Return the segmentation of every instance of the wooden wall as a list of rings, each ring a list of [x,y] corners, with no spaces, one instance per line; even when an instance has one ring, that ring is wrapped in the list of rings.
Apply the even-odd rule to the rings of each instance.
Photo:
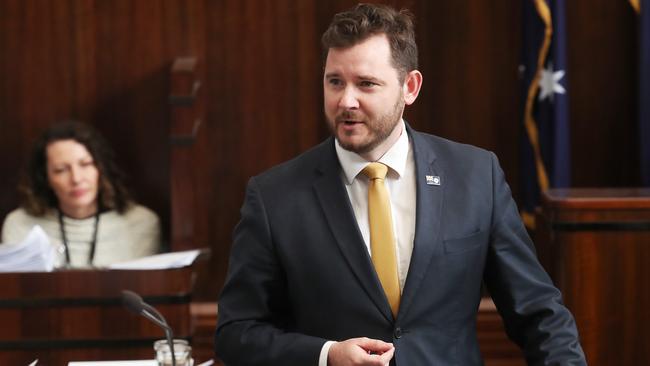
[[[333,14],[355,4],[350,0],[0,0],[0,213],[1,217],[18,204],[14,186],[32,140],[44,126],[60,118],[76,118],[95,124],[112,143],[140,201],[158,211],[165,222],[169,222],[168,69],[175,56],[196,56],[203,67],[207,115],[194,150],[198,197],[196,232],[198,243],[212,247],[213,257],[200,276],[198,298],[215,299],[225,276],[232,228],[236,224],[246,181],[252,176],[313,146],[328,135],[322,111],[321,53],[319,39]],[[517,69],[520,52],[521,4],[510,1],[388,0],[389,4],[410,8],[416,16],[424,86],[419,99],[407,112],[407,119],[418,129],[496,151],[516,196],[518,192],[519,90]],[[578,186],[629,186],[638,184],[638,160],[636,156],[636,16],[626,1],[594,0],[568,1],[569,55],[574,182]]]

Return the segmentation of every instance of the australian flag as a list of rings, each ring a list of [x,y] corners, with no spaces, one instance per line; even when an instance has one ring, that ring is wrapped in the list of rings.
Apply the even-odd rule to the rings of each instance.
[[[522,109],[523,121],[521,152],[521,210],[524,221],[529,228],[534,227],[534,210],[539,205],[541,193],[549,188],[560,188],[570,186],[570,158],[569,91],[567,76],[565,12],[565,0],[524,0],[522,59],[520,69],[522,84]]]
[[[639,104],[639,124],[641,177],[643,186],[650,186],[650,0],[643,0],[640,6],[640,28],[639,38],[640,68],[639,72],[640,76],[639,95],[640,95]]]

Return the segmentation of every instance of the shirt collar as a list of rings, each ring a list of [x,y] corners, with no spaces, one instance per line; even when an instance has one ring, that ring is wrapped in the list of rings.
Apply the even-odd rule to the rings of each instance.
[[[408,154],[410,147],[408,138],[408,134],[406,130],[404,121],[400,120],[402,131],[398,139],[378,161],[389,167],[389,176],[391,170],[396,173],[398,177],[403,176],[406,166]],[[340,146],[339,142],[335,138],[335,147],[338,158],[342,168],[344,177],[348,185],[352,184],[357,175],[362,171],[369,162],[356,153],[346,150]]]

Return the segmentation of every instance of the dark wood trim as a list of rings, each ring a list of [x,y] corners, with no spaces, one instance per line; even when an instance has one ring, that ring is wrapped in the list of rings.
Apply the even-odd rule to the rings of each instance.
[[[151,347],[154,342],[163,338],[162,334],[161,337],[122,339],[36,339],[16,341],[0,341],[0,350],[14,350],[55,349],[84,348],[134,348]],[[175,335],[175,338],[187,339],[191,345],[192,340],[192,336],[183,336]]]
[[[552,230],[567,232],[596,231],[650,231],[650,221],[613,222],[608,222],[605,221],[601,222],[555,222],[551,223]]]
[[[82,298],[28,298],[0,299],[0,308],[41,308],[83,306],[122,306],[122,299],[118,297],[106,298],[84,297]],[[191,302],[192,295],[189,293],[161,296],[149,296],[143,297],[144,301],[152,305],[167,304],[185,304]]]

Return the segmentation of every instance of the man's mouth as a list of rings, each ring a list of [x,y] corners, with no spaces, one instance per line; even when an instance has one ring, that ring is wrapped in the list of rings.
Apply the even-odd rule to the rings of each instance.
[[[344,116],[336,119],[337,123],[341,123],[347,125],[352,125],[357,124],[364,123],[362,119],[346,118]]]

